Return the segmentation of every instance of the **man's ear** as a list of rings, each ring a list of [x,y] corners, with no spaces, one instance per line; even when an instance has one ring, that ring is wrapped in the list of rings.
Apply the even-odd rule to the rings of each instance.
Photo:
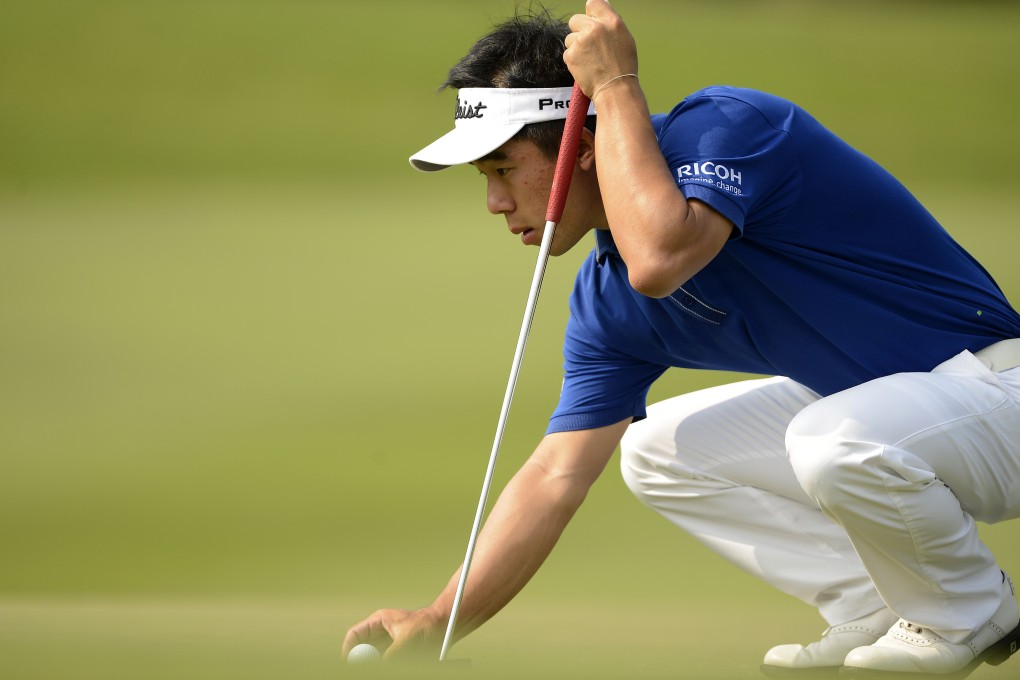
[[[578,159],[578,163],[581,169],[587,171],[594,169],[595,165],[594,133],[587,128],[583,128],[582,130],[577,153]]]

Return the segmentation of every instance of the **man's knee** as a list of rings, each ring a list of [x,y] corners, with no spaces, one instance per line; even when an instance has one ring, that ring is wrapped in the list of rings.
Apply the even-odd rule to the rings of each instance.
[[[733,483],[704,471],[685,459],[684,451],[678,449],[677,441],[671,437],[664,437],[661,429],[649,419],[630,426],[621,441],[621,474],[629,489],[645,504],[658,509],[668,498],[670,507],[676,510],[678,504],[705,496],[733,486]]]
[[[787,453],[796,478],[806,493],[824,508],[837,506],[853,500],[855,488],[867,482],[868,467],[882,447],[869,439],[861,430],[862,424],[821,400],[807,407],[792,420],[786,434]]]

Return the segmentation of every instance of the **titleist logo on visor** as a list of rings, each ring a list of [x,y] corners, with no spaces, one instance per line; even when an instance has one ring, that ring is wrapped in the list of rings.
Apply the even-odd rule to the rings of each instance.
[[[481,109],[489,108],[479,100],[478,105],[473,105],[461,100],[458,96],[455,114],[455,120],[462,119],[480,118],[484,117]]]

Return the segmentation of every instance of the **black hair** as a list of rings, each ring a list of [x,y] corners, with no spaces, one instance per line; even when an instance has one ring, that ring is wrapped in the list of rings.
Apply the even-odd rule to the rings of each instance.
[[[539,9],[517,10],[514,16],[495,26],[488,34],[477,41],[463,58],[449,71],[448,76],[441,88],[476,88],[480,87],[523,88],[570,87],[574,81],[563,60],[564,42],[570,30],[565,20],[553,17],[547,9],[539,5]],[[549,158],[556,158],[565,123],[562,119],[525,125],[514,138],[533,142]],[[590,131],[595,131],[595,116],[588,116],[585,125]]]

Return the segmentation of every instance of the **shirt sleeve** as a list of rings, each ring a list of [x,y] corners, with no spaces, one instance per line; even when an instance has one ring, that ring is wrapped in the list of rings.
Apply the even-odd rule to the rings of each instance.
[[[559,403],[550,420],[547,433],[590,429],[607,426],[629,418],[640,420],[646,416],[646,397],[651,385],[668,367],[642,361],[612,350],[594,338],[592,333],[586,331],[580,321],[573,314],[568,322],[564,351],[564,379]]]
[[[777,216],[794,201],[799,184],[796,179],[801,167],[795,148],[782,126],[784,121],[795,113],[792,106],[776,98],[753,103],[728,88],[709,88],[684,100],[657,126],[660,148],[678,186],[687,198],[705,202],[730,220],[742,236],[748,223],[764,222]]]

